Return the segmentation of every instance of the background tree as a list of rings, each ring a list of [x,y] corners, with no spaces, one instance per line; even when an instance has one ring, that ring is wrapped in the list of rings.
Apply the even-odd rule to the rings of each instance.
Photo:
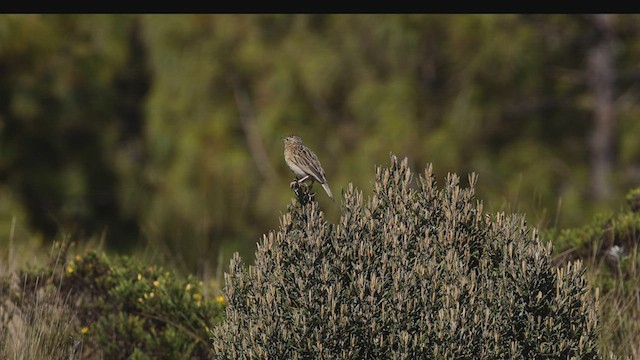
[[[592,89],[594,101],[594,120],[593,133],[589,143],[591,152],[591,187],[595,198],[599,199],[608,198],[612,191],[609,176],[610,178],[613,166],[616,119],[614,96],[615,71],[614,64],[614,53],[613,49],[615,33],[612,24],[612,14],[597,14],[592,17],[593,24],[596,35],[588,54],[588,65],[589,85]]]
[[[283,162],[281,135],[298,134],[319,155],[336,196],[349,182],[368,190],[367,174],[392,152],[420,164],[434,163],[440,179],[448,172],[477,172],[481,179],[478,194],[489,210],[521,211],[536,227],[581,225],[594,211],[609,207],[640,180],[639,110],[637,89],[640,52],[638,15],[604,17],[566,15],[4,15],[0,32],[0,190],[10,202],[3,209],[4,219],[25,212],[27,227],[52,239],[60,230],[88,236],[106,232],[105,240],[115,247],[151,244],[151,249],[191,271],[212,272],[219,257],[240,249],[244,258],[250,258],[259,235],[277,226],[277,216],[293,196],[287,185],[292,176]],[[337,221],[339,208],[318,197],[329,221]],[[598,130],[601,123],[609,132]]]
[[[121,180],[114,160],[123,130],[134,128],[142,119],[134,110],[140,107],[140,99],[130,98],[136,87],[144,86],[145,79],[138,76],[134,80],[125,74],[129,59],[129,43],[132,39],[131,17],[77,16],[8,15],[3,17],[0,65],[2,76],[0,83],[0,118],[2,122],[2,153],[0,165],[0,179],[17,197],[28,213],[29,226],[43,233],[45,237],[51,238],[61,230],[89,235],[108,230],[113,245],[128,237],[135,237],[137,232],[136,218],[123,212],[119,197]],[[119,94],[118,87],[127,87],[127,92]]]

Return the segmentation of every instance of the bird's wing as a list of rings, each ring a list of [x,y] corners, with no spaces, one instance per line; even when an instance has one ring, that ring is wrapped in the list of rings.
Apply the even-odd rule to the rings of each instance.
[[[300,168],[315,178],[315,180],[322,184],[327,182],[324,172],[318,158],[311,150],[304,146],[301,147],[302,153],[298,157],[298,163]]]

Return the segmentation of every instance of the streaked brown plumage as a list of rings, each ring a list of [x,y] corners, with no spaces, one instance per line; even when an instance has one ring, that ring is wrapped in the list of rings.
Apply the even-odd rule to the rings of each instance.
[[[316,181],[320,183],[330,198],[333,200],[333,196],[326,179],[324,171],[317,156],[308,148],[303,144],[300,137],[291,135],[283,138],[285,144],[284,151],[284,155],[285,161],[297,178],[291,185],[298,184],[310,178],[312,181]]]

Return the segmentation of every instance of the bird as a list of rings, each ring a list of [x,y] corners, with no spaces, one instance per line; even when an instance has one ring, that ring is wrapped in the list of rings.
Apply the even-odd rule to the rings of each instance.
[[[312,182],[316,181],[321,184],[329,197],[334,200],[333,196],[325,176],[324,171],[317,156],[307,147],[303,143],[300,136],[292,135],[281,138],[284,140],[284,157],[286,163],[292,172],[296,175],[296,179],[290,184],[291,186],[298,185],[306,180],[310,178]]]

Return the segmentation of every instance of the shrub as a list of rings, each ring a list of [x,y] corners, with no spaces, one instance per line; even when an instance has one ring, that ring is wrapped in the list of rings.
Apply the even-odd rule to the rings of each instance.
[[[619,265],[624,262],[628,255],[634,252],[640,243],[640,187],[630,191],[626,196],[626,207],[615,213],[598,213],[591,222],[581,227],[558,230],[550,229],[547,235],[558,248],[560,254],[556,259],[561,262],[569,260],[586,259],[592,262],[598,262],[603,259],[607,261],[610,271],[616,272],[620,270]],[[622,270],[627,270],[625,265]]]
[[[127,257],[110,258],[103,254],[89,252],[65,261],[66,255],[59,262],[65,266],[54,266],[26,271],[16,277],[22,288],[16,287],[16,281],[5,280],[0,292],[9,295],[4,308],[17,310],[31,308],[37,305],[38,294],[44,290],[56,292],[64,300],[65,312],[75,315],[67,320],[67,325],[72,328],[67,335],[74,337],[67,346],[76,348],[78,358],[137,359],[203,359],[211,356],[209,333],[214,323],[222,319],[224,304],[223,298],[205,299],[203,284],[192,277],[182,280],[178,279],[170,272],[158,267],[146,265]],[[64,358],[52,355],[47,358]]]
[[[340,221],[337,225],[328,224],[315,201],[303,206],[294,200],[281,220],[280,230],[264,236],[257,249],[255,264],[246,268],[237,254],[232,258],[225,289],[228,302],[225,321],[212,331],[214,356],[220,359],[413,359],[444,358],[448,359],[565,358],[598,359],[596,299],[589,291],[579,261],[556,269],[550,262],[551,246],[541,242],[535,229],[528,228],[522,216],[498,214],[492,217],[482,212],[482,203],[473,200],[476,175],[469,176],[470,188],[461,189],[457,175],[449,175],[443,188],[438,190],[430,165],[415,185],[406,159],[400,162],[392,155],[390,168],[377,168],[373,196],[365,203],[362,193],[351,186],[345,191]]]

